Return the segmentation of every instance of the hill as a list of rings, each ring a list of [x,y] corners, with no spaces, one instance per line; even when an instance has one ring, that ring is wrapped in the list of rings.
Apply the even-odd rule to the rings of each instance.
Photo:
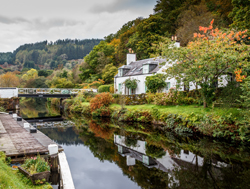
[[[74,60],[81,59],[85,56],[92,50],[94,46],[100,43],[101,39],[88,39],[80,40],[76,39],[74,40],[68,39],[60,40],[53,42],[44,41],[30,44],[26,44],[22,45],[12,52],[0,53],[0,63],[1,67],[9,68],[12,64],[12,71],[17,70],[24,68],[34,68],[38,69],[43,68],[48,69],[52,69],[56,68],[60,64],[66,65],[67,60]]]

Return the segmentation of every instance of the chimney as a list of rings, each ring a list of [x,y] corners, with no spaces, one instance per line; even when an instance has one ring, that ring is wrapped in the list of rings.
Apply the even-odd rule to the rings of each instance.
[[[178,48],[180,47],[180,42],[177,37],[176,35],[174,36],[172,36],[171,40],[174,41],[175,41],[175,42],[174,46]]]
[[[132,49],[130,47],[129,52],[127,55],[127,64],[128,66],[131,62],[135,62],[136,60],[136,55]]]

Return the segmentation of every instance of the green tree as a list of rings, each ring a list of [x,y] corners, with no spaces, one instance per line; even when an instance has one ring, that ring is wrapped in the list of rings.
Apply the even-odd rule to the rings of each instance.
[[[201,87],[201,95],[202,93],[204,107],[206,107],[210,97],[207,95],[214,84],[218,82],[218,80],[221,76],[229,73],[233,74],[238,68],[243,67],[248,67],[249,63],[248,61],[249,55],[250,46],[243,43],[242,39],[246,37],[245,32],[236,32],[231,31],[224,33],[217,29],[213,29],[213,20],[209,27],[200,27],[199,30],[203,33],[201,34],[194,33],[194,36],[198,38],[193,42],[188,43],[187,47],[179,48],[174,48],[172,43],[168,40],[168,42],[160,45],[163,49],[163,54],[168,61],[167,63],[168,69],[166,70],[168,77],[175,78],[179,81],[186,81],[187,83],[192,82],[196,84]]]
[[[110,64],[106,65],[102,72],[102,78],[105,82],[106,84],[113,83],[114,81],[114,77],[117,73],[118,70],[117,67],[116,68],[113,64]]]
[[[51,88],[74,88],[75,84],[74,86],[74,82],[73,84],[72,81],[65,79],[67,78],[62,78],[54,76],[52,79],[53,80],[47,80],[45,83]]]
[[[28,81],[26,80],[33,79],[34,79],[38,77],[38,71],[35,69],[29,69],[31,70],[27,71],[27,73],[22,76],[22,79]]]
[[[44,77],[39,77],[37,78],[28,80],[25,85],[25,88],[48,88],[48,85],[46,83],[46,78]]]
[[[85,80],[89,78],[93,74],[101,74],[103,68],[108,64],[112,63],[113,60],[114,46],[110,45],[106,42],[105,41],[101,41],[100,44],[96,45],[93,49],[84,59],[84,60],[87,64],[87,69],[81,66],[79,69],[79,70],[83,72],[79,75],[82,80]]]
[[[136,29],[136,33],[133,34],[129,39],[127,46],[133,49],[137,55],[138,60],[139,59],[144,59],[149,58],[151,54],[155,53],[154,49],[152,48],[152,44],[157,44],[161,41],[164,34],[162,27],[163,27],[164,19],[159,15],[150,15],[150,17],[141,21],[138,25]]]
[[[236,29],[238,30],[242,30],[249,29],[250,27],[250,0],[232,0],[233,8],[232,12],[229,15],[229,17],[231,17],[233,21],[231,27]]]

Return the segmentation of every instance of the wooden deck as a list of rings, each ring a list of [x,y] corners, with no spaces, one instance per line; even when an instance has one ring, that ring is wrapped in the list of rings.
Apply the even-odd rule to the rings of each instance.
[[[22,120],[24,121],[17,122],[11,115],[7,114],[0,114],[0,151],[4,151],[8,157],[21,157],[27,155],[41,153],[39,154],[44,154],[48,152],[48,145],[51,144],[57,144],[54,142],[48,137],[38,130],[37,133],[30,133],[28,129],[23,128],[23,123],[27,121]],[[59,151],[63,151],[62,147],[59,146]]]

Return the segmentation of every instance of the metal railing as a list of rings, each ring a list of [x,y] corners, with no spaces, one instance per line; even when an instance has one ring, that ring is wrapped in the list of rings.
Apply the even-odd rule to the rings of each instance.
[[[75,126],[75,124],[71,121],[58,121],[54,122],[44,122],[38,123],[40,122],[30,123],[32,126],[46,128],[66,128]]]
[[[80,92],[89,91],[87,92],[92,91],[96,93],[97,91],[97,89],[74,89],[70,88],[72,89],[56,88],[18,88],[18,94],[78,94]]]

